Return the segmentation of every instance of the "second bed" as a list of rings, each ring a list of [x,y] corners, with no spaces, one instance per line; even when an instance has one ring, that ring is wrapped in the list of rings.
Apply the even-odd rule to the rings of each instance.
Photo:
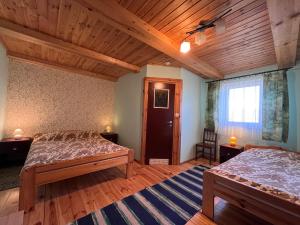
[[[300,218],[300,153],[269,149],[252,149],[242,153],[226,162],[218,166],[204,172],[203,199],[203,213],[210,218],[214,219],[214,197],[217,196],[227,201],[232,204],[260,217],[273,224],[299,224]]]

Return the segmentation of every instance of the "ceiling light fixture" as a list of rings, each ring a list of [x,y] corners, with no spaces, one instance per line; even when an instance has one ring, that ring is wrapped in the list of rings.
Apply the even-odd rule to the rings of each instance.
[[[185,40],[181,42],[180,48],[180,52],[182,53],[186,53],[190,51],[190,42],[189,42]]]
[[[197,26],[195,26],[193,30],[186,32],[186,36],[181,43],[180,48],[180,52],[182,53],[186,53],[191,50],[191,45],[189,41],[186,41],[186,39],[195,34],[195,44],[200,45],[201,45],[205,42],[207,38],[205,32],[206,30],[210,28],[214,28],[216,33],[216,34],[220,34],[224,32],[225,32],[225,22],[223,18],[226,15],[231,12],[231,8],[220,15],[209,20],[200,20],[200,21]]]

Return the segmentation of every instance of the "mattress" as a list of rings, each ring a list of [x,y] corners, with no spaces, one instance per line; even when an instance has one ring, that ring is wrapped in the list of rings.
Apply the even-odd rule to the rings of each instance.
[[[93,156],[97,156],[103,154],[108,154],[123,151],[124,153],[128,153],[128,148],[115,144],[101,137],[100,132],[90,131],[66,131],[62,132],[56,132],[44,134],[38,134],[34,136],[34,139],[30,149],[26,160],[23,169],[35,166],[47,164],[51,164],[59,162],[83,158]]]
[[[209,171],[240,183],[257,189],[299,205],[300,205],[300,153],[269,149],[251,149],[244,152],[222,164],[209,170]]]

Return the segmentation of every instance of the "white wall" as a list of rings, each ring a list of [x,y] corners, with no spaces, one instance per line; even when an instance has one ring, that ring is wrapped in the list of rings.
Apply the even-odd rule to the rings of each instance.
[[[153,77],[168,78],[177,79],[181,79],[181,69],[177,67],[164,66],[152,65],[147,65],[147,71],[146,76],[149,77]]]
[[[143,101],[143,81],[144,77],[154,77],[180,79],[183,79],[183,90],[181,128],[181,155],[180,160],[181,162],[189,160],[194,157],[194,147],[196,143],[200,141],[201,132],[203,129],[204,119],[204,115],[200,114],[200,108],[205,106],[201,102],[201,97],[204,103],[206,98],[205,84],[200,77],[186,70],[175,67],[158,66],[152,65],[146,65],[140,73],[134,74],[130,73],[120,78],[117,83],[116,100],[116,113],[115,126],[120,138],[120,144],[133,148],[135,151],[135,159],[140,160],[141,142],[142,121]]]
[[[8,59],[6,55],[6,50],[2,43],[0,43],[0,138],[1,140],[4,135],[4,130],[5,116],[6,104],[7,94],[8,74]]]
[[[300,92],[297,88],[298,91],[296,92],[296,96],[297,102],[296,100],[297,108],[297,151],[300,151],[300,99],[299,101],[300,97]],[[297,82],[297,87],[298,89],[300,86],[300,74],[299,69],[298,69],[295,85],[295,87]]]
[[[145,66],[139,73],[131,73],[121,77],[118,81],[116,89],[115,116],[115,128],[119,135],[119,142],[120,144],[134,149],[135,155],[135,159],[140,160],[141,142],[142,117],[143,95],[143,80],[146,75],[147,69]]]
[[[181,69],[181,77],[183,81],[182,105],[181,124],[181,149],[180,162],[187,161],[191,159],[195,156],[195,146],[201,139],[201,135],[204,128],[203,117],[204,113],[201,112],[201,108],[204,106],[201,103],[201,99],[206,96],[201,95],[203,94],[202,88],[206,88],[204,87],[205,81],[200,77],[185,69]]]

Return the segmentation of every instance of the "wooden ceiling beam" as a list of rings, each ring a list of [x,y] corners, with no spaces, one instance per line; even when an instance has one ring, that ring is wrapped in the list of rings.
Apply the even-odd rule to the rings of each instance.
[[[281,68],[286,68],[294,66],[296,62],[296,57],[298,37],[299,32],[300,16],[300,0],[267,0],[267,4],[271,25],[272,32],[278,67]]]
[[[176,44],[169,38],[161,32],[156,29],[123,7],[115,1],[109,0],[75,0],[84,7],[85,7],[90,11],[94,12],[94,15],[102,21],[109,24],[114,27],[120,30],[142,42],[175,59],[182,64],[187,68],[198,74],[201,74],[207,77],[214,78],[221,78],[223,77],[218,70],[204,61],[195,56],[190,53],[184,54],[180,53],[178,44]]]
[[[102,63],[106,63],[117,66],[121,67],[130,71],[136,72],[140,72],[140,67],[103,54],[62,40],[56,38],[46,34],[29,29],[25,27],[8,21],[0,18],[0,34],[4,35],[19,39],[32,43],[37,44],[58,50],[62,50],[91,59],[96,60]]]
[[[12,58],[18,61],[24,62],[36,65],[41,65],[65,71],[79,74],[87,76],[105,80],[114,81],[114,82],[118,80],[118,78],[116,77],[111,76],[88,71],[73,67],[51,62],[41,59],[14,52],[8,51],[7,52],[8,57]]]

